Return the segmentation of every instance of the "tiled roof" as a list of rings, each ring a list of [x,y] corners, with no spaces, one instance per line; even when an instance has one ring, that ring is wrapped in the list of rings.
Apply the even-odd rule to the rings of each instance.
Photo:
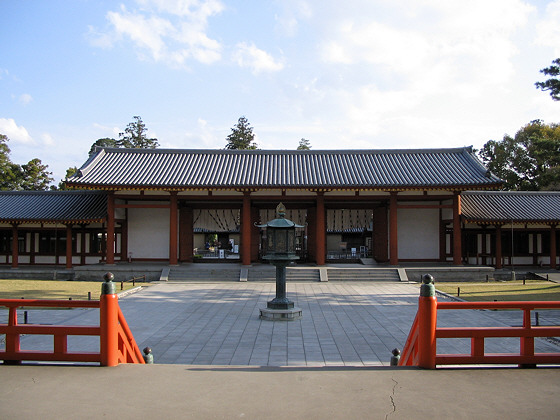
[[[499,223],[501,222],[505,223],[513,221],[518,222],[549,223],[553,222],[560,223],[560,192],[525,192],[503,191],[486,191],[484,192],[472,191],[461,192],[461,214],[467,221],[485,223],[495,222]]]
[[[6,192],[2,191],[0,195],[0,221],[12,223],[27,223],[31,222],[56,223],[76,223],[102,221],[107,215],[107,197],[105,192],[99,191],[12,191]]]
[[[305,188],[420,189],[428,188],[437,189],[485,189],[498,187],[502,182],[495,176],[490,174],[469,148],[450,149],[386,150],[326,150],[320,151],[226,150],[136,149],[100,149],[67,181],[70,186],[99,189],[139,188],[146,189],[173,188],[181,189],[260,188]]]

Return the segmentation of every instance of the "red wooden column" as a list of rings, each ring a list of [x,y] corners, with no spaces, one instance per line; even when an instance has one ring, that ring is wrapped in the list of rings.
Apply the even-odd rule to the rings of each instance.
[[[455,192],[453,198],[453,265],[462,265],[461,232],[460,216],[461,208],[461,197],[459,192]]]
[[[550,267],[555,269],[557,266],[556,259],[557,259],[556,238],[556,225],[551,225],[550,238]]]
[[[18,268],[19,251],[18,246],[19,245],[18,240],[18,224],[16,223],[12,223],[12,268]]]
[[[107,228],[106,251],[106,264],[114,264],[115,232],[115,211],[114,192],[110,191],[108,195],[107,210]]]
[[[495,250],[496,266],[495,264],[496,269],[500,269],[503,268],[502,259],[502,239],[501,241],[502,233],[502,226],[500,225],[496,225],[495,238]]]
[[[193,258],[194,239],[193,232],[193,209],[190,207],[182,207],[179,211],[179,260],[181,261],[192,262]]]
[[[80,264],[85,266],[86,262],[86,224],[82,224],[80,232],[81,232],[80,237]]]
[[[170,199],[170,230],[169,253],[169,265],[178,265],[178,216],[178,200],[176,191],[172,191]]]
[[[389,236],[390,258],[390,265],[398,265],[398,237],[397,196],[398,192],[390,192],[389,215]]]
[[[71,270],[72,266],[72,224],[66,224],[66,268]]]
[[[251,265],[251,235],[252,231],[251,226],[251,207],[250,192],[244,192],[243,201],[242,215],[241,238],[241,257],[243,265]]]
[[[325,265],[326,261],[326,222],[325,213],[324,192],[320,191],[322,192],[317,192],[316,220],[316,265]]]

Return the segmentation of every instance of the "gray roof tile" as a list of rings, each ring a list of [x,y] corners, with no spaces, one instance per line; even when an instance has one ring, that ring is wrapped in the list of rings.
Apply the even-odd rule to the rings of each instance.
[[[492,222],[501,223],[505,223],[513,221],[517,222],[550,223],[560,223],[560,192],[527,192],[505,191],[486,191],[482,192],[474,191],[461,192],[461,214],[467,220],[473,222],[488,223]]]
[[[78,187],[107,189],[116,188],[176,188],[180,189],[209,188],[364,188],[376,189],[407,188],[415,189],[430,188],[441,189],[452,188],[467,189],[499,187],[501,180],[489,173],[472,152],[471,148],[450,149],[384,150],[331,150],[315,151],[263,150],[194,150],[172,149],[101,149],[85,163],[75,175],[68,179],[69,185]]]
[[[105,192],[101,191],[11,191],[7,192],[3,191],[0,194],[0,221],[14,223],[30,222],[63,223],[75,223],[101,221],[107,216],[107,197]]]

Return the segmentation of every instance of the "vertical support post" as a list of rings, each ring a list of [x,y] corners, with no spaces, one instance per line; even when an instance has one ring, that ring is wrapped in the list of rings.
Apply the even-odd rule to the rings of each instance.
[[[550,238],[550,267],[554,269],[558,266],[556,262],[557,258],[556,239],[556,225],[551,225]]]
[[[11,267],[15,269],[16,268],[18,268],[19,252],[18,231],[18,224],[16,223],[12,223],[12,263]]]
[[[461,212],[461,200],[460,193],[456,191],[453,197],[453,265],[461,265],[462,263],[461,234],[460,214]]]
[[[521,356],[534,356],[534,337],[521,337],[520,342],[520,352]],[[531,329],[531,309],[523,309],[523,329]],[[524,367],[528,368],[537,366],[534,364],[520,364],[519,367]]]
[[[66,268],[71,270],[72,266],[72,224],[67,224],[66,227]]]
[[[241,241],[242,249],[242,265],[251,265],[251,207],[250,192],[244,192],[243,200],[242,217]]]
[[[495,234],[495,251],[496,265],[496,269],[501,269],[503,268],[502,257],[502,226],[500,225],[496,225]]]
[[[80,232],[81,232],[80,237],[80,264],[85,266],[86,262],[86,232],[87,234],[86,228],[86,224],[82,224]]]
[[[397,208],[397,192],[390,192],[389,218],[389,236],[390,258],[390,265],[398,265],[398,225]]]
[[[170,199],[170,230],[169,253],[169,265],[178,265],[178,216],[178,200],[176,191],[172,191]]]
[[[317,192],[316,221],[316,261],[317,265],[325,265],[326,261],[326,224],[325,211],[324,192],[322,191]]]
[[[182,261],[193,262],[193,257],[194,240],[193,231],[193,211],[192,207],[181,207],[179,211],[179,260]]]
[[[433,282],[433,275],[425,274],[422,279],[423,283],[421,287],[420,292],[418,311],[418,366],[427,369],[435,369],[436,345],[437,308],[437,300],[435,296],[435,288]]]
[[[107,228],[106,251],[106,264],[114,264],[115,233],[115,223],[114,192],[110,191],[108,195],[107,210]]]
[[[5,338],[5,350],[7,354],[7,358],[3,363],[12,365],[21,363],[21,360],[19,360],[17,355],[20,351],[20,337],[19,333],[7,332]],[[17,315],[17,307],[10,307],[9,310],[8,322],[8,326],[18,326]]]
[[[105,282],[103,284],[100,299],[100,353],[102,366],[114,366],[118,365],[119,356],[118,343],[118,298],[113,280],[114,276],[111,272],[104,275]]]

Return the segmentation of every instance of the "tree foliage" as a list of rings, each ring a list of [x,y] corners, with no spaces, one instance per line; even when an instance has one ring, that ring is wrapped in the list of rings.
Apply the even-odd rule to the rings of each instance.
[[[117,148],[118,146],[117,140],[116,140],[112,138],[102,138],[93,143],[90,149],[89,154],[90,156],[95,153],[97,147]]]
[[[556,79],[553,77],[543,82],[536,82],[535,86],[543,91],[549,91],[550,94],[553,100],[557,101],[560,100],[560,79],[557,77],[560,76],[560,58],[553,60],[553,61],[551,66],[540,70],[540,72],[548,76],[556,76]]]
[[[298,145],[297,150],[309,150],[311,149],[310,140],[303,138],[301,138]]]
[[[231,129],[231,133],[226,137],[227,143],[225,149],[234,150],[238,150],[249,149],[253,150],[258,148],[254,140],[255,136],[253,132],[253,129],[245,116],[241,116],[238,120],[237,124]]]
[[[0,190],[47,190],[50,184],[54,179],[51,177],[52,173],[47,170],[48,166],[42,164],[41,160],[37,158],[30,160],[27,164],[21,165],[12,162],[9,155],[10,149],[7,143],[9,140],[6,135],[0,134]]]
[[[148,130],[145,125],[140,116],[133,116],[135,121],[128,124],[124,132],[119,134],[119,138],[116,143],[118,147],[131,148],[154,149],[158,147],[160,142],[155,138],[148,138],[146,134]]]
[[[75,174],[78,170],[79,169],[75,166],[67,169],[66,172],[65,179],[67,179]],[[58,185],[58,188],[54,187],[51,187],[51,189],[66,190],[68,189],[64,181],[65,180],[61,180]]]
[[[489,170],[505,181],[504,190],[560,190],[560,124],[546,124],[540,120],[534,120],[520,129],[513,138],[506,134],[501,141],[492,140],[488,141],[479,152],[480,157]]]

